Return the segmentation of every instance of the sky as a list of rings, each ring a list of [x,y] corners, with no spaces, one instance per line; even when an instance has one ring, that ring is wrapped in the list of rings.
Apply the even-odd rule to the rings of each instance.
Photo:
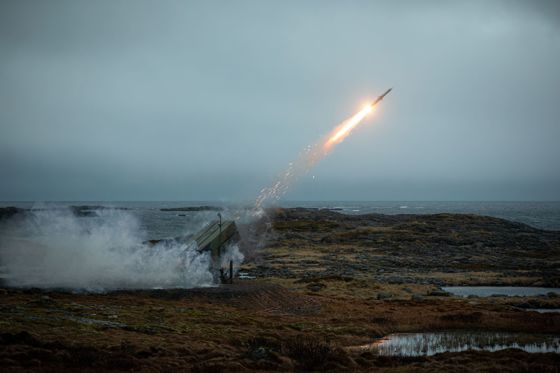
[[[560,200],[560,1],[475,0],[471,1],[212,1],[76,0],[60,1],[0,0],[0,201],[151,200],[188,200],[251,201],[307,147],[389,87],[395,87],[374,113],[309,174],[298,181],[283,198],[293,200]]]

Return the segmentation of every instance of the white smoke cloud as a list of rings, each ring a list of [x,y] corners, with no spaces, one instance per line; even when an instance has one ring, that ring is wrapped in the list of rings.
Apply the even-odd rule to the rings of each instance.
[[[214,285],[215,281],[211,269],[211,256],[207,253],[199,253],[195,243],[184,244],[173,241],[163,241],[154,246],[144,243],[146,236],[135,216],[125,211],[109,209],[97,211],[97,217],[75,217],[68,209],[34,210],[27,218],[2,231],[0,235],[0,262],[4,269],[7,285],[21,287],[62,288],[97,290],[155,288],[185,288]]]
[[[244,260],[244,255],[239,249],[238,245],[229,245],[224,252],[221,257],[221,267],[227,269],[229,272],[230,261],[233,262],[233,272],[235,276]]]

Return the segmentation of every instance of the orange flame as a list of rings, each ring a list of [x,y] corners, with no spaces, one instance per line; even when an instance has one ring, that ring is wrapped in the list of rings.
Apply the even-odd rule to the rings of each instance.
[[[328,138],[324,144],[324,148],[328,151],[332,146],[341,142],[350,135],[351,131],[362,122],[362,121],[369,113],[373,111],[374,107],[370,104],[368,104],[360,111],[353,116],[342,123],[333,130],[331,132],[328,136]]]

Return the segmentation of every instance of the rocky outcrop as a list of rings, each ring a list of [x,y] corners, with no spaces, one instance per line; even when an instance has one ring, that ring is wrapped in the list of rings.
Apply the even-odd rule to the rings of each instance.
[[[24,214],[27,210],[15,207],[2,207],[4,208],[0,208],[0,221],[9,219],[17,215]]]
[[[189,207],[164,208],[160,209],[160,211],[175,212],[188,212],[207,211],[222,211],[223,209],[222,207],[216,206],[191,206]]]

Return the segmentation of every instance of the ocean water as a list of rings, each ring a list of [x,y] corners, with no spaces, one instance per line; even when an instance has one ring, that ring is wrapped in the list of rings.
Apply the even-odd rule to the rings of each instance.
[[[472,295],[480,297],[503,296],[539,296],[546,295],[550,293],[560,295],[560,288],[531,287],[515,286],[450,286],[448,287],[443,287],[442,290],[462,297],[467,297]]]
[[[512,348],[521,350],[531,353],[560,353],[560,338],[555,335],[529,334],[501,332],[485,332],[464,330],[457,331],[412,333],[398,333],[390,335],[370,344],[359,346],[352,346],[349,350],[366,351],[371,351],[383,356],[431,356],[439,353],[450,352],[460,352],[469,350],[488,351],[492,352]]]
[[[527,224],[537,228],[549,230],[560,230],[560,202],[418,202],[402,201],[384,202],[366,201],[362,202],[352,201],[286,201],[279,204],[283,207],[300,207],[333,209],[341,213],[352,214],[378,213],[385,214],[414,214],[459,213],[476,214],[497,217]],[[248,203],[227,203],[215,201],[131,202],[79,201],[39,203],[35,202],[5,202],[0,202],[0,206],[14,206],[24,208],[49,208],[76,205],[99,205],[122,208],[131,214],[138,218],[142,229],[146,232],[146,239],[156,239],[181,235],[198,230],[208,222],[217,218],[217,211],[201,211],[189,212],[161,211],[162,208],[167,208],[208,205],[225,207],[222,214],[225,219],[238,218],[248,211],[252,205]]]

